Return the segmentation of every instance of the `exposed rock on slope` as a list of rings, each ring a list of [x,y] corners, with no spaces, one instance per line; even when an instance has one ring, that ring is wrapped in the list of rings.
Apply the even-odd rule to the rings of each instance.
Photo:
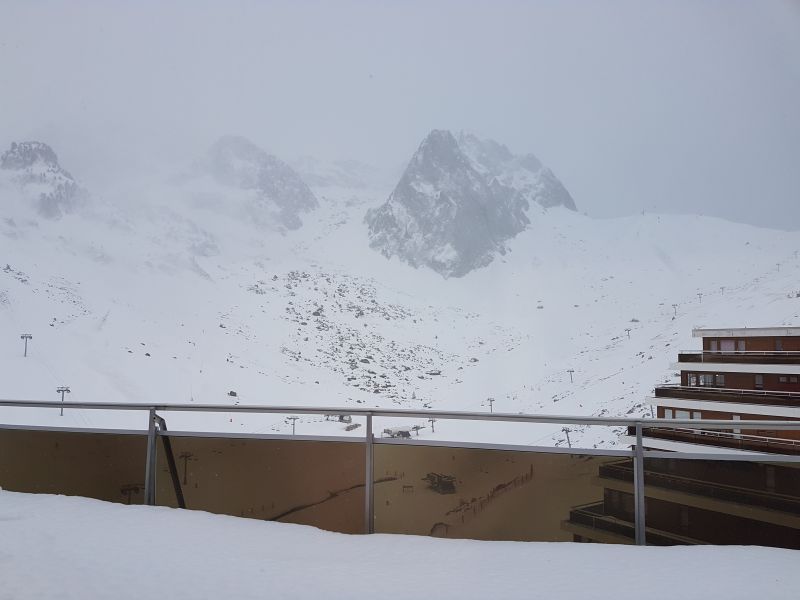
[[[560,205],[575,210],[574,201],[560,182],[533,155],[515,156],[503,145],[462,133],[457,139],[450,131],[434,130],[423,141],[388,200],[381,207],[369,211],[366,217],[372,247],[388,257],[396,256],[415,267],[428,266],[446,277],[457,277],[490,263],[497,253],[506,253],[504,242],[521,232],[530,223],[528,213],[533,202],[546,208]]]
[[[279,223],[289,229],[297,229],[302,226],[301,214],[317,208],[318,202],[311,190],[295,171],[284,162],[263,150],[245,138],[237,136],[224,136],[213,145],[209,153],[208,170],[219,184],[254,191],[260,207],[273,213]]]
[[[37,211],[43,216],[49,218],[57,218],[74,209],[86,194],[70,174],[59,165],[57,156],[50,146],[41,142],[31,141],[27,142],[12,143],[10,149],[0,156],[0,169],[7,172],[11,181],[20,187],[24,196],[35,202]]]

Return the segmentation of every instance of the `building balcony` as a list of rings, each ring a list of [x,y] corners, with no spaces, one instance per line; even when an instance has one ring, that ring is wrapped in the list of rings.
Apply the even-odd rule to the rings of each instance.
[[[800,365],[800,351],[707,351],[680,351],[678,357],[679,363],[717,363],[786,365]]]
[[[635,525],[633,521],[620,518],[606,513],[604,502],[597,502],[573,508],[570,512],[568,520],[562,522],[562,529],[582,538],[603,543],[612,543],[633,544],[635,539]],[[684,536],[646,527],[647,545],[669,546],[674,545],[694,545],[702,542]]]
[[[684,428],[648,427],[642,429],[643,437],[732,449],[761,453],[800,455],[800,440],[776,437],[765,435],[737,433],[720,430],[708,430]],[[628,436],[635,435],[635,430],[629,427]],[[643,445],[647,446],[646,438]],[[732,420],[732,427],[736,423]]]
[[[744,404],[777,406],[800,407],[800,392],[787,392],[767,390],[720,388],[700,386],[665,385],[656,387],[654,391],[656,398],[668,398]]]
[[[677,459],[648,459],[645,463],[644,478],[645,496],[716,511],[793,527],[800,527],[800,496],[793,493],[780,493],[767,488],[766,482],[741,481],[736,472],[742,468],[737,465],[733,473],[722,469],[712,469],[702,462]],[[631,460],[601,465],[598,476],[606,487],[633,492],[633,465]],[[611,484],[612,481],[624,482],[623,486]]]

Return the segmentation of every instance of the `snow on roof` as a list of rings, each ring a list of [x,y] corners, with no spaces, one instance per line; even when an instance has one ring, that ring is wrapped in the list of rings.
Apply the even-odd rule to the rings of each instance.
[[[758,328],[728,328],[720,329],[694,328],[692,332],[693,337],[763,337],[786,336],[800,336],[800,327],[762,327]]]

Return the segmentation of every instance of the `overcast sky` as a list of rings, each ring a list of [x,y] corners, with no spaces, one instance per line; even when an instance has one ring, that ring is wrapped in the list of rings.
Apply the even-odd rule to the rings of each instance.
[[[120,165],[146,165],[148,161],[177,160],[200,154],[220,133],[241,133],[282,157],[354,158],[389,168],[401,166],[431,128],[467,129],[507,144],[515,152],[534,152],[562,179],[582,211],[601,216],[657,211],[713,214],[748,222],[800,230],[800,1],[518,2],[343,2],[35,2],[0,1],[0,143],[37,138],[52,144],[66,167],[85,181],[118,171]]]

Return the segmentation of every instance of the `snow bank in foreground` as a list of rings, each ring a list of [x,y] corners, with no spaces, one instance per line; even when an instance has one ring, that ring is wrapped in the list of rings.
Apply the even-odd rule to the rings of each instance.
[[[347,536],[296,525],[272,523],[158,507],[126,506],[73,497],[0,492],[0,599],[50,598],[171,598],[401,598],[596,599],[659,598],[680,599],[796,598],[800,584],[798,551],[752,547],[643,548],[581,544],[456,541],[406,536]]]

